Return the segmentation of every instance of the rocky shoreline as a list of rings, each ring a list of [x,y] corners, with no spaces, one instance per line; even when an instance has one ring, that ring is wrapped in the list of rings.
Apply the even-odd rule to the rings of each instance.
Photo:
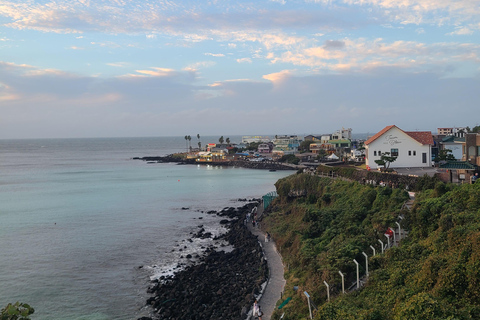
[[[204,256],[200,258],[198,262],[189,266],[173,275],[154,280],[147,292],[153,294],[147,301],[147,305],[152,307],[152,316],[139,318],[138,320],[166,319],[173,320],[203,320],[207,319],[214,320],[235,319],[244,320],[256,297],[261,293],[262,285],[267,281],[268,267],[263,255],[263,251],[257,239],[247,228],[244,222],[246,215],[257,204],[253,202],[238,208],[226,208],[216,214],[223,218],[221,222],[230,230],[217,238],[227,241],[233,248],[230,252],[218,251],[214,248],[207,248]],[[192,237],[209,237],[206,233],[199,232]]]
[[[140,160],[144,161],[148,163],[167,163],[190,164],[198,164],[224,166],[230,166],[248,168],[253,169],[276,170],[296,170],[296,168],[285,164],[273,161],[269,161],[259,162],[243,160],[236,160],[213,162],[196,162],[195,159],[183,159],[170,155],[165,156],[156,156],[138,157],[134,157],[133,160]]]

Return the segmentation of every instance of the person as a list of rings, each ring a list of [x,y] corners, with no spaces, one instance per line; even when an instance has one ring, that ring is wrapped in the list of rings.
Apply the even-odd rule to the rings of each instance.
[[[263,312],[258,304],[258,313],[257,315],[259,320],[262,320]]]
[[[253,315],[254,317],[258,317],[259,312],[260,308],[256,299],[253,306]]]
[[[472,176],[472,184],[475,183],[478,178],[478,172],[477,174],[476,172],[474,176]]]

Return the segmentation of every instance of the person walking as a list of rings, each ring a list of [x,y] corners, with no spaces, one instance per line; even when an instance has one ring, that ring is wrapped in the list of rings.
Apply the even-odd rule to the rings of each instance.
[[[253,315],[254,317],[258,317],[259,316],[260,306],[259,307],[258,302],[256,299],[253,306]]]

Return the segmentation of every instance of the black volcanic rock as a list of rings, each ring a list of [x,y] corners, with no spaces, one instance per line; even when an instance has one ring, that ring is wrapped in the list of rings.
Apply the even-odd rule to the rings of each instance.
[[[255,300],[254,294],[260,293],[261,286],[267,279],[268,271],[266,261],[263,257],[263,251],[256,237],[251,234],[243,223],[246,213],[251,211],[253,204],[248,204],[241,208],[227,208],[218,213],[221,217],[229,217],[228,223],[229,231],[220,237],[230,243],[234,248],[231,252],[217,251],[210,247],[205,250],[205,255],[199,259],[198,263],[187,267],[183,270],[178,272],[172,277],[166,277],[161,281],[153,283],[147,291],[154,295],[147,300],[147,305],[153,306],[153,319],[203,320],[208,319],[213,320],[236,319],[243,320],[242,310],[248,310]]]

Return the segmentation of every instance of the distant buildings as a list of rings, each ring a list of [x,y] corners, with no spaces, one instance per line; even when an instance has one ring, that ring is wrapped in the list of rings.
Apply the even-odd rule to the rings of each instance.
[[[282,136],[276,136],[274,141],[273,139],[273,141],[274,147],[272,152],[274,157],[280,157],[287,154],[294,154],[298,152],[298,148],[300,145],[301,140],[298,136],[294,135],[284,135]]]

